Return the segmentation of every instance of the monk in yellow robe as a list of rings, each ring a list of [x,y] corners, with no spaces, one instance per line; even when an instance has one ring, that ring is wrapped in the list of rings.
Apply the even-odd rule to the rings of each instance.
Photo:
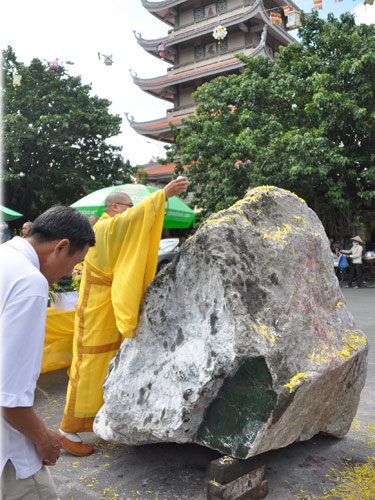
[[[73,357],[69,375],[69,381],[63,418],[59,429],[63,437],[63,449],[77,456],[87,456],[95,449],[82,441],[77,432],[91,432],[96,414],[103,404],[102,385],[107,374],[109,362],[114,357],[124,338],[132,337],[138,321],[139,309],[146,287],[155,275],[160,240],[164,219],[165,199],[187,190],[188,182],[186,178],[179,178],[169,183],[164,189],[154,192],[133,208],[130,197],[125,192],[116,192],[109,194],[105,202],[105,212],[93,228],[96,236],[96,246],[91,248],[86,256],[75,317],[73,347]]]

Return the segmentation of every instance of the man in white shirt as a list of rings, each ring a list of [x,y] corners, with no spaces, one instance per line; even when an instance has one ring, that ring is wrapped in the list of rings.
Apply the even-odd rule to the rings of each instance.
[[[1,319],[1,417],[0,421],[1,441],[1,499],[54,500],[58,498],[54,483],[46,466],[55,464],[60,452],[62,438],[58,432],[46,427],[33,408],[34,392],[40,372],[44,337],[48,296],[48,286],[71,274],[75,265],[83,260],[90,246],[95,245],[95,235],[87,218],[79,212],[69,207],[57,206],[48,210],[36,219],[26,238],[16,237],[0,246],[0,257],[1,267],[0,274],[1,292],[0,297]]]

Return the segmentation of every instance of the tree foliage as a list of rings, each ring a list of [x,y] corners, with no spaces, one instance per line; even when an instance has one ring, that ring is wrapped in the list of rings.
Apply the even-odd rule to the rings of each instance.
[[[356,26],[353,15],[345,14],[338,20],[331,14],[325,22],[315,14],[304,20],[299,32],[300,42],[291,44],[281,51],[276,62],[264,57],[250,58],[238,55],[247,65],[243,74],[217,78],[201,86],[194,96],[200,101],[195,116],[186,120],[168,157],[179,156],[178,170],[184,165],[189,165],[189,179],[195,192],[194,202],[204,209],[205,215],[224,208],[243,197],[247,189],[259,185],[274,185],[293,191],[305,200],[315,210],[332,233],[349,232],[351,225],[360,223],[367,208],[375,199],[375,25]]]
[[[106,140],[120,133],[121,118],[108,112],[110,101],[90,95],[91,86],[82,84],[80,77],[70,76],[64,66],[60,65],[53,75],[48,63],[34,58],[29,66],[18,62],[12,48],[8,48],[3,54],[3,73],[4,77],[3,104],[4,123],[3,128],[4,159],[3,176],[4,204],[21,212],[30,220],[52,205],[58,203],[71,204],[81,196],[100,188],[114,184],[116,181],[129,182],[133,170],[129,162],[124,162],[120,153],[122,148],[108,144]],[[22,75],[21,84],[14,93],[13,83],[13,73]]]

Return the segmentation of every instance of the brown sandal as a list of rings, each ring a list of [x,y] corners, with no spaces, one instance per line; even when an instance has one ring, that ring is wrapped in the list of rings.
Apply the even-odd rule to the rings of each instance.
[[[63,435],[63,439],[62,448],[66,451],[72,455],[76,456],[81,457],[87,456],[91,454],[95,451],[93,447],[81,441],[77,442],[70,440],[64,436]]]

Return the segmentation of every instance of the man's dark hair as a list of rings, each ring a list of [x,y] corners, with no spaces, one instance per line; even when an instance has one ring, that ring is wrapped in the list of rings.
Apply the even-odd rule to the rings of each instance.
[[[67,238],[70,242],[70,249],[69,254],[72,254],[79,250],[82,250],[86,245],[95,246],[95,234],[89,222],[87,217],[77,210],[67,206],[57,205],[52,207],[36,218],[29,231],[27,238],[32,236],[40,243]]]

